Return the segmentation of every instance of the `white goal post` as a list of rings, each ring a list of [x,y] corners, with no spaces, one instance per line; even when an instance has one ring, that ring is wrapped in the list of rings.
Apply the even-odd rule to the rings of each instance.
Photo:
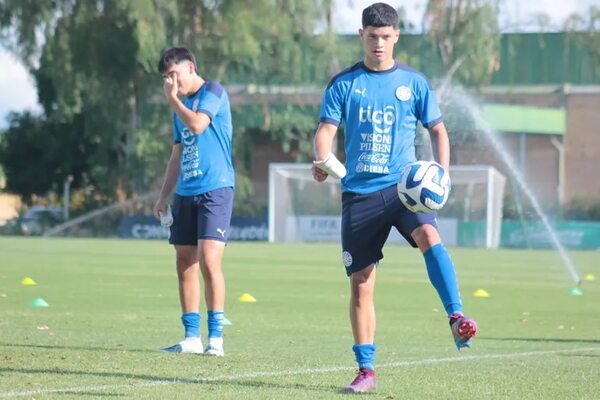
[[[270,163],[269,168],[269,242],[339,242],[341,226],[341,197],[340,182],[329,177],[323,184],[313,180],[311,172],[311,164],[287,163]],[[438,225],[446,245],[491,248],[498,248],[500,240],[503,201],[506,178],[492,166],[482,165],[461,165],[450,167],[452,189],[448,202],[438,214]],[[399,234],[393,228],[390,238],[391,242],[404,243]]]

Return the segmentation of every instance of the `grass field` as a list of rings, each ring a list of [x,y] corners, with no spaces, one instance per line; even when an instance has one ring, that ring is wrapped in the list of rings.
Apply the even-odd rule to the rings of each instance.
[[[228,288],[226,314],[233,324],[225,327],[226,358],[161,354],[156,350],[180,340],[181,334],[173,250],[165,242],[111,240],[0,238],[0,398],[59,399],[137,398],[144,399],[330,399],[348,397],[339,390],[353,379],[355,366],[351,350],[352,338],[347,316],[348,288],[337,245],[279,245],[232,242],[226,250],[225,269]],[[377,355],[379,390],[368,399],[600,399],[600,280],[583,282],[583,296],[569,296],[570,277],[553,251],[491,251],[450,249],[458,271],[466,312],[477,320],[481,329],[472,349],[457,352],[435,291],[430,285],[419,253],[411,249],[389,246],[379,270],[376,298],[378,316]],[[599,252],[571,252],[579,273],[600,276]],[[30,301],[41,296],[50,306],[46,308],[31,308]],[[245,292],[255,296],[257,303],[242,303],[236,299]],[[487,298],[474,297],[472,293],[481,287],[492,295]],[[23,277],[32,277],[38,285],[21,285]]]

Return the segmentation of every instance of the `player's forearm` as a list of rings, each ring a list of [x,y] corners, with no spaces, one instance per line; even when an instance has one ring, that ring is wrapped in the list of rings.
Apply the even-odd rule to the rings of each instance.
[[[437,161],[447,170],[449,170],[450,158],[450,146],[449,137],[446,129],[443,123],[440,123],[431,128],[430,132],[432,136],[436,142],[437,152]]]
[[[175,97],[176,98],[170,98],[169,102],[172,108],[186,127],[194,134],[202,134],[210,122],[209,117],[202,113],[192,111],[191,109],[187,108],[179,98]]]
[[[315,135],[314,140],[314,152],[316,160],[325,160],[332,151],[333,146],[333,142],[337,128],[338,127],[331,126],[331,127],[325,124],[320,124]]]
[[[331,153],[332,147],[332,142],[323,138],[319,136],[315,136],[314,146],[315,160],[323,160]]]
[[[179,164],[179,160],[171,157],[168,163],[164,178],[159,197],[162,200],[166,200],[170,194],[174,189],[176,185],[180,167]]]

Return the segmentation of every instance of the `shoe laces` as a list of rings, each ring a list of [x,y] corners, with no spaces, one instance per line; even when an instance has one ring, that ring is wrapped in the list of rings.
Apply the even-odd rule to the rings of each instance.
[[[351,385],[354,385],[358,383],[372,375],[375,373],[366,368],[361,368],[355,371],[357,375],[353,381]]]

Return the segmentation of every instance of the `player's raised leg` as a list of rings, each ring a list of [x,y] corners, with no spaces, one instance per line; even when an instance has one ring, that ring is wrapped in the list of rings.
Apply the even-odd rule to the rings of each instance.
[[[423,254],[429,278],[431,282],[438,294],[450,321],[451,330],[458,350],[464,347],[471,347],[471,340],[475,335],[477,331],[477,326],[474,320],[464,316],[458,283],[456,278],[455,269],[451,259],[446,249],[443,245],[438,231],[436,227],[430,224],[424,224],[415,229],[411,235],[417,244]]]

